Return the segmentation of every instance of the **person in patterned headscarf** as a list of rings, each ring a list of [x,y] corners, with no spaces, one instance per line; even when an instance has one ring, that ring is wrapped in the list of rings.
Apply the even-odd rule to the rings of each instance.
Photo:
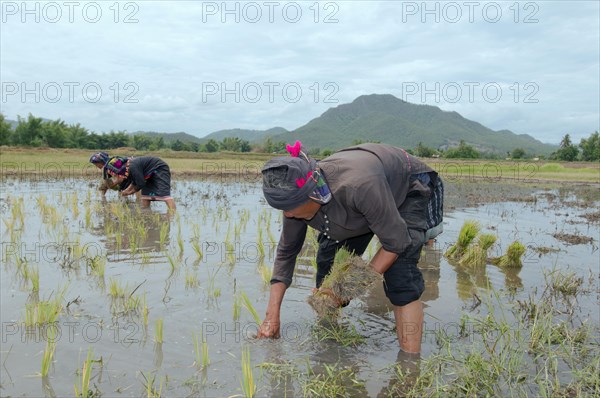
[[[331,295],[340,306],[347,305],[331,292],[321,288],[321,284],[331,269],[336,252],[343,247],[359,256],[363,254],[373,236],[378,236],[381,247],[369,262],[373,269],[384,276],[384,288],[386,295],[394,307],[397,335],[401,350],[410,353],[420,353],[424,307],[419,299],[424,290],[423,276],[417,266],[422,246],[426,239],[428,230],[441,222],[443,184],[437,172],[401,148],[380,144],[364,144],[343,149],[318,162],[305,154],[298,140],[295,145],[286,147],[292,157],[280,157],[269,160],[262,169],[264,197],[271,206],[283,212],[283,223],[274,263],[269,300],[265,318],[258,331],[258,337],[278,337],[280,332],[280,311],[285,292],[292,282],[296,259],[303,246],[308,226],[320,231],[318,241],[316,286],[323,293]]]
[[[122,159],[113,158],[107,162],[106,167],[107,173],[111,175],[115,183],[119,184],[119,189],[124,197],[141,191],[141,198],[142,206],[146,207],[150,206],[150,201],[161,201],[165,202],[168,208],[173,211],[176,209],[175,202],[171,195],[171,175],[169,165],[158,157],[146,156],[136,158]]]
[[[93,154],[90,158],[90,163],[102,170],[102,181],[98,189],[104,197],[109,189],[118,191],[120,187],[119,186],[108,172],[108,167],[109,163],[125,164],[129,158],[124,157],[120,156],[109,156],[109,154],[105,152],[100,152]]]

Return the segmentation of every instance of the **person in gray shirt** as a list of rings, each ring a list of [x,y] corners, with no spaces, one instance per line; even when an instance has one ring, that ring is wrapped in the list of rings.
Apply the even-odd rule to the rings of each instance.
[[[401,350],[412,353],[420,353],[423,316],[423,308],[420,297],[424,290],[423,277],[417,265],[428,228],[427,214],[432,188],[439,177],[434,170],[402,149],[384,144],[364,144],[343,149],[318,162],[304,154],[299,141],[287,148],[292,157],[278,157],[267,162],[262,170],[264,197],[271,206],[284,212],[283,224],[275,258],[268,305],[265,319],[259,328],[258,337],[279,337],[280,311],[285,291],[291,284],[297,257],[303,245],[308,225],[319,231],[316,284],[318,289],[330,270],[337,250],[344,247],[358,255],[362,255],[374,234],[378,237],[381,247],[369,262],[370,266],[384,276],[384,287],[386,295],[393,305],[399,343]]]

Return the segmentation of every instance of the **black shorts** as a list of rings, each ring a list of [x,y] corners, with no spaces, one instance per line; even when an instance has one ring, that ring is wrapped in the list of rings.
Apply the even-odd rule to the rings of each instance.
[[[426,221],[426,211],[429,198],[416,193],[416,195],[407,197],[399,210],[408,227],[408,231],[413,242],[396,260],[384,274],[384,288],[386,295],[392,304],[398,306],[403,306],[419,299],[424,290],[424,282],[422,274],[417,265],[419,260],[422,247],[425,241]],[[318,237],[319,247],[317,254],[317,271],[316,286],[320,287],[324,278],[330,271],[337,251],[343,247],[357,255],[362,255],[368,246],[373,236],[371,233],[347,239],[338,243],[325,237],[321,232]]]
[[[146,181],[146,185],[141,189],[142,199],[153,200],[165,200],[171,198],[170,185],[171,175],[169,167],[166,164],[156,169],[151,177]]]

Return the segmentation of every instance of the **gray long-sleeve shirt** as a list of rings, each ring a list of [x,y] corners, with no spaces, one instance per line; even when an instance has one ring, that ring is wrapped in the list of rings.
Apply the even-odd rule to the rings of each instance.
[[[416,190],[429,194],[428,188],[417,180],[411,181],[411,176],[423,173],[435,173],[429,166],[399,148],[381,144],[363,144],[342,150],[324,159],[318,163],[332,193],[332,200],[322,207],[310,221],[284,217],[281,235],[278,244],[271,283],[284,282],[288,287],[291,283],[297,257],[304,243],[307,227],[310,226],[325,234],[327,238],[338,241],[372,232],[377,236],[385,250],[399,254],[403,253],[411,242],[406,223],[399,213],[399,209],[409,192]]]

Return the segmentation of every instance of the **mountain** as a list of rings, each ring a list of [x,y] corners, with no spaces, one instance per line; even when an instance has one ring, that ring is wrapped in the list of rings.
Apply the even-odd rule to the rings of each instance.
[[[135,135],[142,135],[146,136],[150,138],[155,138],[162,137],[165,143],[170,143],[179,140],[184,143],[201,143],[202,141],[200,138],[184,132],[172,133],[147,132],[147,131],[137,131],[130,134]]]
[[[238,137],[244,140],[246,140],[252,143],[261,142],[266,138],[272,136],[289,133],[285,128],[279,127],[275,127],[267,130],[258,130],[236,129],[232,129],[220,130],[212,133],[202,138],[202,142],[206,142],[210,139],[213,139],[217,141],[221,141],[225,138],[230,137]]]
[[[424,145],[435,148],[444,149],[455,146],[462,140],[481,151],[498,153],[502,155],[519,147],[532,154],[548,154],[556,150],[556,146],[543,143],[526,134],[518,135],[508,130],[494,131],[474,121],[466,119],[456,112],[442,110],[435,106],[412,104],[388,94],[373,94],[358,97],[351,103],[331,108],[321,115],[290,133],[275,135],[272,140],[291,142],[298,138],[307,148],[336,149],[351,145],[355,140],[368,141],[378,141],[407,148],[413,148],[420,142]]]

